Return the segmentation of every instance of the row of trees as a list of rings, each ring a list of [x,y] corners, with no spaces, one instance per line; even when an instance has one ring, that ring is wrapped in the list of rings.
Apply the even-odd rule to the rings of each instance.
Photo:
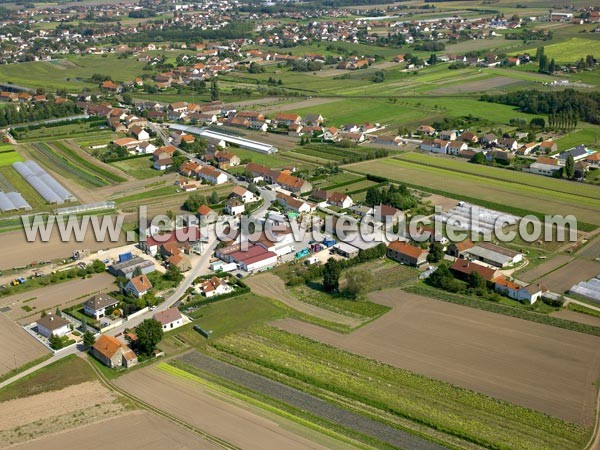
[[[72,115],[80,114],[81,110],[74,102],[68,101],[57,104],[51,97],[47,102],[39,103],[26,103],[17,105],[13,104],[9,104],[0,110],[0,126],[5,126],[14,124],[39,121],[54,118],[66,117]]]
[[[572,89],[567,89],[558,91],[541,91],[533,90],[523,91],[518,91],[497,95],[483,95],[480,100],[485,101],[505,104],[518,107],[523,112],[534,114],[555,114],[562,113],[569,114],[580,120],[595,124],[600,124],[600,92],[596,91],[588,92],[583,92]]]

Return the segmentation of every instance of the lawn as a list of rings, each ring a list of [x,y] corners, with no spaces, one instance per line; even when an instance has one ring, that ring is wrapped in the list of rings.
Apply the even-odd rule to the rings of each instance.
[[[523,185],[505,180],[491,179],[485,176],[461,173],[448,169],[433,167],[392,158],[385,158],[343,166],[347,169],[358,173],[378,175],[396,181],[430,192],[477,203],[485,206],[520,215],[527,212],[542,214],[574,214],[583,229],[584,223],[600,225],[600,199],[585,197],[580,195],[550,191],[541,187]]]
[[[152,159],[149,155],[148,157],[132,158],[110,163],[113,166],[132,176],[137,179],[146,179],[158,176],[162,173],[154,169]]]
[[[269,327],[259,327],[245,333],[227,336],[216,341],[214,345],[218,350],[257,365],[255,369],[282,380],[287,383],[301,383],[307,385],[307,389],[319,391],[321,396],[335,395],[349,401],[354,400],[372,407],[371,412],[385,418],[384,412],[408,419],[488,447],[519,448],[546,448],[567,449],[581,448],[590,431],[586,428],[565,422],[528,409],[501,401],[375,361],[306,338]]]
[[[85,361],[75,355],[70,355],[45,367],[5,387],[0,390],[0,402],[34,395],[49,391],[59,390],[69,386],[78,384],[95,379],[93,371]]]
[[[7,166],[11,166],[14,162],[24,161],[23,157],[13,149],[11,151],[10,149],[4,150],[3,148],[0,152],[0,167]]]
[[[600,55],[600,41],[595,39],[589,39],[578,37],[573,37],[565,41],[549,45],[540,44],[540,46],[544,46],[545,53],[549,59],[555,59],[557,63],[574,63],[578,61],[582,58],[585,59],[587,55]],[[537,47],[525,50],[524,52],[534,55],[536,53]]]
[[[243,161],[250,161],[254,163],[266,166],[272,168],[280,168],[289,165],[289,161],[287,161],[279,157],[277,153],[272,155],[260,153],[245,149],[233,147],[228,150],[232,153],[236,155]]]
[[[600,127],[598,126],[589,125],[559,138],[556,141],[559,151],[563,151],[582,144],[588,147],[593,148],[600,149],[600,144],[598,140],[600,136]]]

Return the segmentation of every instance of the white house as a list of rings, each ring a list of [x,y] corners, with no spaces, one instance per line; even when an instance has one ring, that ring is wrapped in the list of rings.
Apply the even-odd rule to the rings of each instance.
[[[168,331],[179,327],[183,325],[183,317],[180,312],[177,308],[170,308],[168,309],[154,314],[153,319],[161,323],[163,331]]]
[[[298,213],[308,213],[314,211],[315,207],[307,202],[302,200],[283,193],[278,193],[276,197],[276,201],[286,209]]]
[[[134,297],[139,298],[143,297],[152,287],[151,283],[145,274],[136,277],[132,277],[127,283],[125,287],[125,291],[133,295]]]
[[[236,198],[240,200],[244,203],[248,203],[253,202],[256,200],[254,194],[247,189],[241,186],[236,186],[232,189],[232,193],[230,194],[230,198]]]
[[[233,292],[233,287],[228,284],[226,280],[215,276],[214,276],[201,284],[200,289],[203,295],[204,295],[208,298],[221,295],[227,294]]]
[[[216,185],[226,183],[228,179],[226,174],[223,173],[210,166],[204,165],[197,173],[199,178],[201,178],[209,183]]]
[[[106,294],[97,294],[88,299],[83,305],[84,307],[84,313],[98,320],[106,315],[106,310],[110,308],[118,306],[118,301],[112,297]]]
[[[224,212],[227,214],[235,216],[239,215],[245,212],[245,204],[240,200],[236,198],[230,198],[226,203],[226,207],[225,205]]]
[[[70,323],[66,320],[61,317],[53,315],[51,312],[37,320],[37,329],[38,333],[47,338],[49,338],[53,335],[60,337],[64,336],[70,332]]]
[[[139,154],[153,154],[155,150],[157,150],[156,146],[150,142],[146,141],[141,143],[135,147],[135,151]]]
[[[495,291],[515,300],[522,302],[526,302],[533,305],[542,295],[543,293],[547,291],[546,287],[540,284],[533,284],[526,286],[519,285],[503,277],[501,277],[495,281],[494,287]]]

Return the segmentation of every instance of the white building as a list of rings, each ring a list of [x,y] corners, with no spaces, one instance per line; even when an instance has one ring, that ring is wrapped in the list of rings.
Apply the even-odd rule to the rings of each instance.
[[[106,294],[97,294],[88,299],[83,305],[84,307],[84,313],[89,316],[93,317],[97,320],[103,317],[105,317],[107,309],[115,307],[118,305],[118,301],[112,297]]]
[[[61,317],[56,316],[49,312],[46,316],[44,316],[37,320],[37,329],[38,333],[47,338],[49,338],[53,335],[60,337],[64,336],[70,332],[70,323],[66,320]]]
[[[215,276],[214,276],[202,283],[200,287],[201,292],[208,298],[221,295],[227,294],[233,292],[233,288],[228,284],[226,280]]]
[[[153,319],[161,323],[163,331],[168,331],[179,327],[183,325],[183,317],[180,312],[177,308],[170,308],[168,309],[154,314]]]

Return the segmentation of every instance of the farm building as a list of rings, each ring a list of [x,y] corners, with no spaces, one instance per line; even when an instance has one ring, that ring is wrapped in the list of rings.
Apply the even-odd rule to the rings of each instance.
[[[509,265],[518,263],[523,260],[523,254],[512,250],[497,246],[491,243],[486,242],[482,242],[463,252],[470,258],[476,260],[498,267],[505,267]]]
[[[422,249],[400,241],[393,241],[388,245],[386,253],[387,257],[402,264],[419,267],[427,262],[427,251]]]
[[[347,258],[352,258],[358,256],[359,250],[358,248],[354,246],[344,242],[340,242],[332,246],[336,253]]]
[[[128,368],[138,364],[138,359],[134,352],[127,346],[114,337],[106,335],[101,335],[92,346],[91,353],[95,357],[105,365],[111,368],[124,367]]]
[[[546,287],[541,284],[534,284],[526,286],[522,286],[509,280],[505,276],[500,276],[494,280],[494,287],[495,291],[512,299],[522,302],[533,304],[541,297],[543,293],[547,291]]]
[[[146,260],[140,257],[135,257],[129,260],[116,263],[109,267],[109,272],[117,277],[121,276],[130,279],[132,278],[135,271],[139,268],[143,274],[147,274],[152,272],[155,270],[155,266],[152,261]]]
[[[460,279],[467,280],[469,276],[473,273],[477,273],[490,284],[497,276],[498,272],[497,270],[477,263],[469,261],[465,259],[457,259],[450,268],[456,277]]]
[[[239,137],[213,131],[208,129],[198,128],[198,127],[173,124],[170,129],[183,131],[187,133],[198,135],[209,140],[223,141],[229,144],[233,144],[242,148],[258,152],[259,153],[271,154],[277,152],[277,148],[271,145]]]

